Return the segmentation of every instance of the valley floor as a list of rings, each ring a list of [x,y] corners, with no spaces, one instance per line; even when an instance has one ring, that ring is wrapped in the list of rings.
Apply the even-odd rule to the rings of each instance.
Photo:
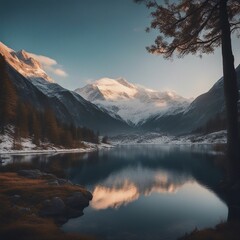
[[[195,144],[226,144],[227,138],[227,132],[224,130],[216,132],[215,132],[208,134],[194,134],[179,136],[164,135],[164,134],[153,132],[144,133],[128,134],[124,134],[116,136],[110,138],[110,142],[115,145],[141,144],[178,144],[176,145],[185,144],[190,144],[188,145]]]
[[[129,134],[123,134],[112,137],[108,141],[112,144],[107,144],[103,143],[97,144],[87,142],[83,142],[82,146],[78,148],[73,148],[67,149],[60,146],[56,146],[52,144],[42,144],[41,146],[37,146],[33,144],[31,139],[27,138],[21,139],[21,148],[17,149],[13,149],[14,139],[9,135],[0,135],[0,154],[24,154],[31,153],[40,154],[59,153],[63,153],[74,152],[79,153],[95,151],[101,149],[107,148],[111,148],[117,145],[143,144],[173,144],[180,145],[185,144],[189,145],[200,144],[226,144],[226,138],[227,134],[225,130],[204,135],[202,134],[194,134],[182,136],[178,136],[164,135],[160,133],[152,132],[140,134],[141,133]]]
[[[105,148],[109,148],[113,147],[113,146],[109,144],[101,143],[97,144],[88,142],[82,142],[82,146],[78,148],[71,148],[67,149],[60,146],[56,146],[52,144],[47,144],[45,143],[40,146],[35,146],[37,145],[33,144],[31,139],[29,138],[22,138],[21,141],[21,147],[18,149],[13,149],[14,141],[12,137],[10,135],[6,134],[7,135],[0,135],[0,154],[17,154],[36,153],[34,154],[43,153],[63,153],[74,152],[79,153],[90,152]]]

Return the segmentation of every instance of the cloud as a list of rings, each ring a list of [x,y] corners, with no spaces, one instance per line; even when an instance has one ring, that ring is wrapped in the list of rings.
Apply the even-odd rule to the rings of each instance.
[[[57,61],[48,57],[40,55],[37,55],[32,53],[28,53],[31,57],[35,59],[41,63],[41,65],[52,66],[57,65]]]
[[[57,68],[59,69],[55,69],[54,73],[59,76],[66,77],[67,75],[67,74],[64,70]]]
[[[28,53],[31,57],[37,60],[41,65],[44,70],[50,73],[52,73],[58,76],[63,77],[67,77],[68,75],[57,62],[55,59],[50,58],[46,56],[39,55],[31,53]]]

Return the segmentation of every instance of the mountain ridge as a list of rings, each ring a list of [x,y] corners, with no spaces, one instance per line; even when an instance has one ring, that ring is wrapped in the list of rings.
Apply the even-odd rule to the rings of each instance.
[[[73,124],[80,127],[85,126],[106,134],[118,133],[125,131],[154,131],[169,134],[183,134],[190,133],[206,124],[220,114],[224,116],[225,110],[223,84],[223,78],[219,79],[208,92],[202,94],[192,101],[182,97],[171,91],[160,92],[130,83],[125,79],[121,78],[115,79],[103,78],[74,91],[68,90],[55,83],[46,74],[37,60],[30,56],[31,54],[23,50],[16,52],[0,42],[0,54],[4,56],[8,64],[8,71],[12,81],[16,88],[21,101],[30,102],[35,107],[40,110],[50,106],[58,119],[66,124]],[[236,69],[239,86],[240,86],[240,64]]]

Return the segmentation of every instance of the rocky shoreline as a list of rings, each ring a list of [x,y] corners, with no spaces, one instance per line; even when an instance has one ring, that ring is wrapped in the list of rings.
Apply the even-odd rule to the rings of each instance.
[[[57,178],[54,174],[42,172],[37,169],[33,169],[29,170],[21,170],[13,172],[1,172],[0,177],[0,209],[1,213],[0,220],[0,236],[7,240],[10,239],[54,239],[89,239],[88,237],[74,236],[69,237],[70,235],[61,231],[59,227],[70,219],[79,217],[83,215],[83,211],[89,204],[92,199],[92,194],[83,187],[63,178]],[[49,231],[45,230],[49,227]],[[31,236],[27,235],[31,232]]]
[[[32,170],[21,170],[17,172],[21,176],[32,179],[44,179],[46,180],[45,184],[52,186],[73,186],[80,187],[81,191],[75,191],[71,193],[68,197],[62,198],[57,196],[45,199],[41,204],[39,212],[39,216],[44,217],[48,217],[53,218],[55,222],[59,224],[63,224],[67,222],[71,218],[75,218],[83,215],[83,209],[89,205],[89,201],[91,201],[93,196],[88,190],[83,191],[83,187],[77,184],[74,184],[70,181],[62,178],[58,178],[54,175],[49,173],[44,173],[37,169]],[[22,198],[18,194],[17,198]]]

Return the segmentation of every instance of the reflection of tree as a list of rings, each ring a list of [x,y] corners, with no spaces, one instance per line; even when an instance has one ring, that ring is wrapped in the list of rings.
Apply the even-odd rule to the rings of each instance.
[[[234,178],[239,174],[237,169],[229,161],[225,161],[226,156],[222,155],[217,155],[215,161],[219,163],[220,162],[225,171],[224,172],[225,174],[222,182],[215,188],[213,190],[226,204],[228,207],[228,221],[240,221],[240,180],[237,179],[239,178]]]
[[[228,221],[240,221],[240,182],[235,182],[234,184],[232,183],[227,183],[223,184],[217,193],[224,201],[227,204],[228,208]]]
[[[7,164],[0,169],[7,171],[17,171],[21,169],[38,169],[44,172],[47,172],[52,173],[58,176],[59,177],[67,177],[68,175],[67,169],[70,169],[76,167],[74,166],[79,166],[79,161],[82,161],[82,159],[85,154],[77,153],[70,154],[58,154],[52,155],[47,154],[27,155],[13,155],[11,158],[11,164]]]

